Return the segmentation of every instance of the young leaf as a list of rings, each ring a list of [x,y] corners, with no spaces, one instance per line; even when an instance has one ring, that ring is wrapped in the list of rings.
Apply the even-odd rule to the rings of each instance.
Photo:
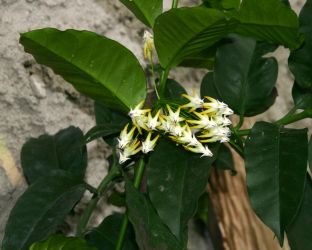
[[[265,224],[270,227],[277,237],[282,246],[285,228],[291,223],[298,209],[303,196],[304,186],[307,167],[307,152],[308,148],[307,133],[307,129],[291,129],[281,128],[274,124],[263,122],[257,122],[253,127],[250,134],[246,140],[245,149],[247,180],[247,186],[250,200],[253,208],[256,213]]]
[[[222,45],[217,50],[214,75],[206,76],[202,84],[202,92],[209,94],[210,91],[213,97],[215,94],[221,100],[228,104],[236,113],[245,116],[253,116],[261,113],[268,109],[274,102],[277,94],[274,86],[277,80],[278,66],[275,58],[263,58],[263,55],[276,47],[266,46],[260,43],[256,43],[254,39],[241,37],[236,35],[229,36],[229,42]]]
[[[34,183],[37,179],[48,174],[54,170],[64,170],[69,172],[69,173],[82,179],[84,178],[87,165],[87,150],[84,141],[83,133],[79,128],[71,126],[58,132],[56,135],[50,135],[44,134],[37,138],[31,138],[23,145],[21,153],[21,163],[23,171],[28,183],[30,184]]]
[[[300,208],[294,220],[291,225],[287,229],[287,233],[289,244],[292,250],[312,250],[312,243],[311,239],[312,231],[311,227],[312,223],[312,184],[310,176],[307,176],[305,190],[303,200]]]
[[[295,49],[299,47],[302,41],[302,38],[299,34],[299,28],[297,15],[287,6],[280,0],[243,0],[239,10],[237,13],[233,13],[230,15],[236,18],[240,21],[240,23],[235,31],[237,33],[244,36],[257,38],[262,41],[283,45],[288,48]]]
[[[127,8],[133,12],[135,16],[145,24],[150,27],[153,27],[156,17],[162,13],[163,5],[163,0],[151,0],[145,1],[147,0],[120,0]]]
[[[160,217],[178,239],[181,240],[188,223],[189,219],[193,216],[196,211],[197,203],[200,196],[203,192],[207,184],[211,165],[215,158],[200,157],[200,155],[188,152],[167,140],[162,140],[156,148],[150,158],[147,169],[148,177],[148,185],[149,195],[153,205],[156,209]],[[219,144],[212,144],[210,149],[215,153]]]
[[[193,7],[191,8],[176,8],[166,12],[159,16],[156,20],[154,28],[154,33],[155,45],[161,65],[165,68],[171,68],[177,65],[186,59],[191,58],[208,48],[235,29],[237,22],[227,18],[222,12],[218,10],[199,7]]]
[[[159,217],[151,204],[147,198],[137,190],[134,187],[130,181],[126,179],[126,199],[128,215],[129,219],[133,225],[136,237],[136,241],[140,249],[145,250],[153,249],[154,250],[182,250],[186,247],[182,247],[175,237],[170,231],[163,223]]]
[[[79,250],[98,250],[97,248],[89,246],[83,238],[66,237],[62,235],[53,235],[49,237],[46,240],[35,243],[31,246],[29,250]]]
[[[26,190],[24,194],[20,197],[11,212],[5,229],[5,233],[2,245],[2,250],[10,250],[15,249],[24,250],[28,250],[30,245],[35,242],[41,240],[52,233],[54,233],[57,227],[74,206],[81,198],[85,190],[85,184],[83,184],[81,180],[72,178],[67,172],[61,170],[57,170],[49,175],[40,178]]]
[[[24,47],[25,51],[32,54],[38,62],[52,68],[54,72],[60,75],[67,81],[73,85],[77,90],[95,100],[113,109],[125,112],[136,105],[146,97],[146,81],[144,72],[138,61],[130,51],[115,41],[109,39],[88,31],[82,31],[72,30],[60,31],[56,29],[48,28],[28,32],[21,35],[20,42]]]
[[[310,88],[304,88],[300,87],[298,83],[296,82],[295,81],[292,90],[292,96],[295,104],[298,109],[312,109],[312,84]]]
[[[119,214],[114,214],[105,218],[101,224],[96,228],[91,230],[85,237],[89,245],[93,246],[100,250],[115,250],[117,240],[124,216],[125,215]],[[127,232],[125,237],[124,244],[122,249],[127,250],[137,250],[138,248],[134,240],[134,234],[133,229],[130,224],[127,229]]]

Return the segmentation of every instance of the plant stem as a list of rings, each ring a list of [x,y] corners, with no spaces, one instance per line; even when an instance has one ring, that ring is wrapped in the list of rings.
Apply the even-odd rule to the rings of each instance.
[[[161,75],[158,90],[159,88],[159,92],[158,92],[160,96],[161,97],[165,96],[164,95],[166,84],[169,73],[169,69],[166,69],[162,71]]]
[[[250,131],[250,129],[245,129],[243,130],[237,130],[235,131],[236,135],[241,136],[245,136],[249,135]]]
[[[139,161],[138,165],[135,171],[134,183],[134,187],[137,189],[138,189],[141,183],[144,172],[145,167],[144,162],[143,156],[142,156]],[[125,214],[119,234],[115,250],[121,250],[123,246],[124,239],[129,221],[128,216]]]
[[[76,235],[81,236],[85,230],[86,227],[94,209],[95,209],[100,198],[102,193],[104,192],[107,187],[111,182],[112,181],[121,174],[119,169],[117,165],[115,164],[114,163],[112,167],[106,176],[104,178],[98,187],[97,190],[96,194],[93,195],[91,199],[83,213],[78,223]]]
[[[300,113],[292,115],[287,115],[279,120],[275,122],[275,124],[280,125],[286,125],[303,119],[308,118],[312,118],[312,109],[309,109],[305,110]]]
[[[172,7],[170,8],[177,8],[178,6],[179,0],[172,0]]]

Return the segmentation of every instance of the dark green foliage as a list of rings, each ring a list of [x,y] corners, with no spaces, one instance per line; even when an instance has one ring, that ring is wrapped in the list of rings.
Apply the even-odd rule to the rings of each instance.
[[[37,138],[31,138],[23,145],[21,153],[21,162],[24,174],[29,184],[34,183],[37,179],[50,173],[55,170],[63,170],[67,171],[73,175],[83,179],[84,177],[87,165],[87,152],[82,131],[78,128],[74,127],[70,127],[60,131],[54,135],[42,135]]]
[[[283,244],[284,234],[286,227],[293,221],[303,196],[307,165],[308,150],[307,129],[291,129],[281,128],[274,124],[263,122],[257,122],[252,129],[246,141],[245,155],[246,159],[247,184],[248,192],[251,204],[255,212],[266,225],[270,227],[277,237],[281,245]]]
[[[15,249],[24,250],[28,250],[30,245],[35,242],[41,240],[52,233],[54,233],[57,227],[62,221],[67,214],[71,211],[74,206],[81,198],[85,190],[85,185],[81,180],[73,178],[70,174],[62,170],[55,170],[54,172],[38,179],[32,184],[18,200],[10,214],[6,227],[2,247],[3,250],[10,250]]]

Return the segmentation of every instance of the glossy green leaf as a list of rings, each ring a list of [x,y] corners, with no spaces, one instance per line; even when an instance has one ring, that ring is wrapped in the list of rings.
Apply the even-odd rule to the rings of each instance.
[[[205,5],[206,6],[212,8],[228,10],[233,9],[238,9],[240,5],[240,0],[205,0],[203,1]]]
[[[156,20],[154,28],[154,33],[155,45],[161,65],[165,68],[171,68],[179,64],[186,59],[191,58],[197,55],[214,44],[233,30],[237,23],[237,22],[227,18],[221,11],[202,7],[194,7],[190,8],[176,8],[166,12],[159,16]]]
[[[312,231],[311,224],[312,226],[312,186],[311,177],[307,176],[305,191],[302,203],[300,208],[293,223],[287,228],[287,235],[289,244],[292,250],[312,250],[312,243],[311,239]]]
[[[54,232],[59,224],[63,221],[64,217],[70,212],[75,205],[81,198],[85,190],[85,184],[78,179],[74,179],[66,172],[61,170],[57,170],[52,173],[39,179],[27,189],[24,193],[18,200],[11,212],[5,229],[5,233],[2,245],[2,250],[11,250],[15,249],[24,250],[28,250],[31,244],[40,240]]]
[[[163,0],[120,0],[126,7],[134,13],[136,17],[149,27],[153,27],[156,17],[162,13],[163,5]]]
[[[207,184],[212,162],[215,160],[215,157],[201,157],[197,154],[189,152],[167,140],[161,140],[150,158],[147,169],[148,177],[148,188],[150,198],[160,217],[176,237],[181,240],[188,223],[189,219],[193,216],[196,211],[197,203],[200,196],[203,192]],[[210,146],[213,153],[215,153],[219,144],[213,144]]]
[[[206,49],[202,51],[197,54],[190,56],[179,64],[179,66],[183,67],[202,68],[212,70],[214,66],[215,59],[214,58],[216,50],[216,46],[212,46],[211,48]]]
[[[101,224],[96,228],[92,229],[85,237],[89,245],[96,247],[96,249],[101,250],[115,250],[117,240],[124,216],[125,215],[119,214],[114,214],[105,218]],[[133,228],[129,224],[124,240],[123,250],[134,250],[138,249],[138,248],[134,240],[134,235]]]
[[[233,109],[235,113],[245,116],[253,116],[261,113],[268,109],[274,102],[277,94],[274,86],[277,80],[278,68],[277,62],[275,58],[264,58],[263,55],[275,47],[270,46],[266,47],[261,43],[257,43],[254,39],[241,37],[234,35],[229,38],[229,42],[219,47],[216,56],[215,71],[212,79],[211,73],[204,80],[202,85],[210,85],[214,84],[214,86],[202,86],[202,92],[213,92],[212,96],[216,95]]]
[[[216,168],[218,170],[230,170],[234,176],[236,173],[232,154],[231,150],[224,144],[221,144],[217,153],[216,159],[214,163],[213,164]]]
[[[115,41],[109,39],[88,31],[82,31],[72,30],[60,31],[56,29],[48,28],[28,32],[21,35],[20,42],[24,47],[25,51],[32,54],[38,62],[52,68],[56,74],[60,75],[80,92],[105,105],[114,109],[126,112],[133,107],[146,98],[146,81],[144,72],[138,61],[130,51]]]
[[[119,133],[121,129],[116,128],[116,126],[112,125],[100,125],[94,127],[87,132],[85,136],[85,142],[88,143],[94,140],[102,137],[106,137],[111,135]]]
[[[308,38],[312,39],[312,17],[311,13],[312,9],[312,0],[306,0],[305,3],[305,4],[301,10],[299,17],[300,27],[300,32],[304,33],[305,37]]]
[[[301,202],[303,195],[307,165],[307,152],[308,148],[307,133],[307,129],[291,129],[281,128],[274,124],[263,122],[257,122],[253,127],[245,142],[245,161],[247,176],[247,184],[248,192],[251,204],[255,212],[266,225],[270,227],[277,237],[282,246],[285,228],[292,222]]]
[[[140,250],[182,250],[186,248],[184,246],[183,248],[175,237],[161,220],[157,214],[149,200],[145,196],[135,189],[131,182],[128,179],[126,182],[126,199],[128,215],[129,219],[133,225],[136,237],[136,241],[138,245]]]
[[[198,205],[196,213],[194,217],[196,219],[200,220],[206,226],[210,225],[209,224],[209,196],[208,192],[204,192],[200,197],[198,201]]]
[[[46,240],[35,243],[31,246],[29,250],[98,250],[97,248],[89,246],[86,241],[82,238],[70,237],[66,237],[63,235],[55,235],[48,237]]]
[[[239,10],[237,13],[232,13],[232,16],[238,19],[240,23],[235,31],[237,33],[249,37],[253,37],[263,41],[269,42],[281,45],[283,45],[288,48],[295,49],[299,47],[302,42],[302,38],[299,34],[299,28],[298,19],[296,13],[287,6],[280,0],[243,0]]]
[[[312,86],[309,88],[303,88],[299,86],[295,81],[292,90],[292,96],[295,104],[298,109],[312,109]]]
[[[23,145],[21,153],[21,163],[24,174],[29,184],[33,183],[39,178],[50,173],[52,170],[65,170],[82,179],[84,178],[87,165],[87,150],[84,144],[84,139],[82,131],[79,128],[71,126],[58,132],[56,135],[42,135],[37,138],[31,138]]]

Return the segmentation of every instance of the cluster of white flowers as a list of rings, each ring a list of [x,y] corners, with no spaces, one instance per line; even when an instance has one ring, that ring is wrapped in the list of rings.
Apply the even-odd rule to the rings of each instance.
[[[231,123],[228,116],[234,113],[226,104],[215,99],[207,96],[203,100],[196,95],[194,96],[183,94],[183,96],[190,101],[187,104],[180,106],[175,109],[169,105],[164,108],[152,113],[150,109],[143,109],[144,101],[138,104],[135,108],[130,110],[129,115],[132,121],[132,128],[129,130],[129,123],[122,130],[118,139],[119,157],[119,162],[122,163],[130,159],[131,156],[136,154],[141,151],[145,154],[153,150],[160,135],[167,136],[178,144],[182,145],[187,150],[196,153],[202,154],[201,157],[206,156],[211,157],[212,153],[205,143],[218,142],[225,142],[229,141],[230,131],[228,127]],[[182,117],[181,110],[185,110],[188,115]],[[147,136],[144,140],[140,140],[143,136]]]

